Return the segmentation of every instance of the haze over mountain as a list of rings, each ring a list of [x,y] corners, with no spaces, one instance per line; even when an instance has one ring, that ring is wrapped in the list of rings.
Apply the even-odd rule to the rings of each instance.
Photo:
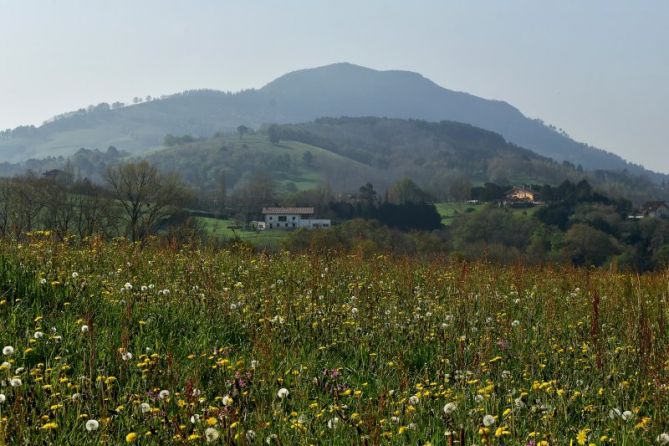
[[[233,94],[208,90],[192,91],[134,105],[112,108],[105,104],[96,107],[67,114],[39,127],[22,127],[0,134],[0,161],[20,162],[30,158],[72,154],[80,147],[104,149],[111,145],[138,155],[160,148],[166,134],[204,136],[210,136],[218,131],[230,131],[241,125],[257,128],[267,123],[290,123],[307,121],[322,117],[359,116],[376,116],[396,118],[413,118],[434,121],[448,120],[466,123],[499,133],[510,142],[556,160],[569,162],[587,169],[626,170],[634,174],[645,174],[660,182],[664,177],[627,162],[617,155],[578,142],[537,120],[526,117],[512,105],[446,89],[416,73],[404,71],[378,71],[346,63],[340,63],[317,68],[301,70],[284,75],[258,90],[248,90]]]

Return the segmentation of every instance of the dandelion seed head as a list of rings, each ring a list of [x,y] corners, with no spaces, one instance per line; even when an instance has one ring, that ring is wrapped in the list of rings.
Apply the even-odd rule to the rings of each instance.
[[[495,424],[495,419],[492,415],[488,414],[483,417],[483,424],[485,427],[489,427]]]
[[[447,415],[454,413],[457,408],[457,404],[454,402],[448,402],[443,408],[444,413]]]

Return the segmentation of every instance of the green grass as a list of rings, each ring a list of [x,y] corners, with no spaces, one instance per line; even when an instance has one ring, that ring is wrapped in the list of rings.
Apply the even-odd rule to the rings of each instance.
[[[456,216],[466,213],[479,211],[485,207],[485,204],[469,204],[461,202],[443,202],[434,204],[442,218],[442,224],[446,225],[450,225]]]
[[[38,234],[20,242],[0,241],[0,347],[6,346],[0,376],[6,385],[0,388],[0,444],[127,444],[206,444],[206,435],[220,437],[209,444],[364,445],[449,444],[447,432],[464,438],[465,444],[524,445],[535,439],[538,444],[566,446],[583,437],[595,445],[650,445],[669,425],[667,294],[668,271],[641,275],[596,270],[500,267],[485,263],[376,256],[253,253],[243,250],[212,251],[204,247],[181,248],[149,243],[142,246],[121,240],[56,243]],[[88,432],[85,423],[96,419],[99,429]],[[280,388],[288,392],[286,399],[278,396]]]
[[[181,173],[186,180],[194,184],[201,184],[211,188],[217,187],[221,169],[228,170],[228,187],[232,188],[244,178],[236,174],[242,172],[265,171],[270,172],[278,185],[277,192],[291,192],[313,189],[323,184],[323,179],[335,172],[344,172],[357,175],[361,179],[370,177],[373,169],[363,164],[318,147],[293,141],[282,141],[278,144],[271,144],[264,134],[251,134],[241,139],[227,135],[206,140],[153,152],[147,155],[150,162],[165,170],[175,170]],[[310,152],[314,159],[310,164],[305,162],[303,157],[306,152]],[[278,157],[285,160],[277,164]],[[254,164],[249,164],[249,160],[254,160]],[[270,164],[265,166],[264,160]]]
[[[240,229],[232,229],[231,226],[244,226],[238,222],[228,219],[220,219],[205,217],[196,217],[197,222],[201,225],[208,235],[225,239],[232,239],[237,238],[243,241],[248,242],[257,247],[264,248],[278,248],[280,244],[288,235],[288,231],[272,230],[256,231]]]
[[[443,202],[434,204],[442,218],[442,224],[448,226],[453,222],[454,218],[460,215],[473,212],[478,212],[492,205],[487,203],[469,204],[462,202]],[[535,206],[530,208],[519,208],[507,207],[510,211],[517,215],[532,217],[541,206]]]

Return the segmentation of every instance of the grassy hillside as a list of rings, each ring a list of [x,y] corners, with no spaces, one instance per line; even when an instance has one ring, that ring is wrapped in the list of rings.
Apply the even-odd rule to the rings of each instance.
[[[438,200],[461,200],[471,186],[489,182],[504,184],[558,184],[565,180],[577,181],[586,178],[595,186],[617,196],[624,196],[637,202],[667,198],[667,192],[647,179],[629,174],[606,171],[581,171],[570,165],[556,162],[509,143],[498,134],[465,124],[447,121],[436,123],[418,120],[368,118],[323,118],[312,122],[272,126],[261,131],[247,133],[242,137],[236,133],[217,134],[210,138],[186,138],[174,137],[170,147],[162,146],[142,156],[163,170],[176,170],[199,192],[219,193],[223,179],[228,193],[249,182],[254,174],[264,171],[274,179],[278,192],[291,193],[327,184],[333,192],[355,192],[360,185],[371,182],[381,194],[394,182],[409,176]],[[0,164],[0,173],[9,174],[29,168],[36,172],[67,166],[72,173],[99,180],[106,166],[133,158],[130,154],[113,149],[102,151],[81,149],[71,158],[54,158],[17,165]]]
[[[432,123],[422,121],[370,118],[342,118],[338,119],[321,119],[310,123],[276,126],[273,131],[278,135],[278,142],[272,143],[266,132],[260,132],[240,138],[236,135],[224,135],[156,151],[145,157],[164,170],[175,170],[181,173],[188,182],[203,188],[213,188],[223,172],[228,185],[233,188],[249,174],[256,171],[268,171],[283,187],[284,191],[296,191],[311,188],[321,183],[327,183],[338,191],[352,191],[365,182],[372,182],[381,191],[400,178],[410,177],[440,195],[457,176],[465,176],[469,182],[499,181],[513,183],[544,183],[555,184],[567,179],[578,179],[583,175],[573,169],[512,145],[496,134],[464,124],[450,122]]]
[[[373,181],[382,177],[375,169],[349,158],[316,146],[295,141],[282,141],[277,144],[270,143],[266,134],[258,133],[240,138],[236,135],[216,136],[205,141],[201,141],[157,151],[146,156],[149,161],[164,170],[177,170],[190,184],[207,189],[215,188],[223,174],[230,190],[241,184],[248,175],[260,171],[268,172],[280,186],[282,191],[297,191],[313,188],[327,181],[342,186],[350,181],[354,184],[360,183],[366,179]]]

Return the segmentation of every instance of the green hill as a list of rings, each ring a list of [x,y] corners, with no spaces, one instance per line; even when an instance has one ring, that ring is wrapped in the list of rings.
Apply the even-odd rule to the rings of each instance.
[[[446,120],[466,123],[498,133],[508,141],[561,162],[565,160],[590,170],[601,169],[618,172],[627,171],[637,175],[642,174],[659,184],[668,178],[627,162],[618,156],[575,141],[538,120],[528,118],[512,105],[446,89],[416,73],[404,71],[378,71],[350,64],[342,63],[288,73],[258,90],[248,90],[233,94],[208,90],[191,91],[129,106],[101,104],[63,115],[39,127],[26,126],[0,133],[0,161],[21,162],[31,158],[66,156],[81,148],[104,150],[111,145],[134,154],[142,154],[160,147],[166,134],[210,137],[220,131],[233,131],[241,124],[257,129],[268,123],[289,123],[309,121],[323,117],[348,117],[381,116],[404,119],[421,119],[433,122]]]
[[[438,200],[463,199],[472,186],[490,182],[502,184],[558,184],[565,180],[578,181],[586,177],[591,184],[615,196],[624,196],[636,202],[652,199],[667,199],[667,191],[642,175],[601,170],[583,171],[568,163],[560,163],[508,142],[499,134],[466,124],[449,121],[436,122],[383,118],[364,117],[360,118],[322,118],[311,122],[269,126],[260,131],[252,131],[242,136],[237,133],[218,133],[209,138],[171,136],[168,140],[171,146],[163,146],[141,155],[135,155],[112,148],[105,151],[81,149],[71,157],[55,157],[19,164],[0,164],[0,175],[10,175],[29,168],[38,173],[53,169],[67,169],[74,175],[100,181],[102,172],[109,165],[135,158],[145,158],[164,171],[176,171],[197,190],[204,193],[219,193],[222,180],[228,193],[253,180],[254,174],[267,173],[277,186],[277,192],[290,193],[326,185],[334,192],[344,193],[356,191],[360,185],[370,182],[381,192],[400,179],[410,177]]]
[[[454,198],[458,188],[467,189],[473,185],[489,182],[508,184],[557,184],[567,179],[574,181],[586,178],[598,187],[617,195],[624,195],[636,201],[665,196],[665,192],[646,178],[604,171],[582,172],[568,164],[559,163],[509,143],[498,134],[465,124],[447,121],[434,123],[424,121],[381,118],[324,118],[308,123],[272,126],[268,130],[279,142],[272,143],[267,131],[246,135],[242,138],[232,134],[218,136],[153,152],[145,157],[163,170],[177,170],[190,183],[204,190],[213,190],[223,173],[229,191],[250,175],[259,171],[268,172],[288,192],[311,188],[326,183],[335,191],[349,192],[370,181],[381,191],[401,178],[410,177],[440,200]]]

